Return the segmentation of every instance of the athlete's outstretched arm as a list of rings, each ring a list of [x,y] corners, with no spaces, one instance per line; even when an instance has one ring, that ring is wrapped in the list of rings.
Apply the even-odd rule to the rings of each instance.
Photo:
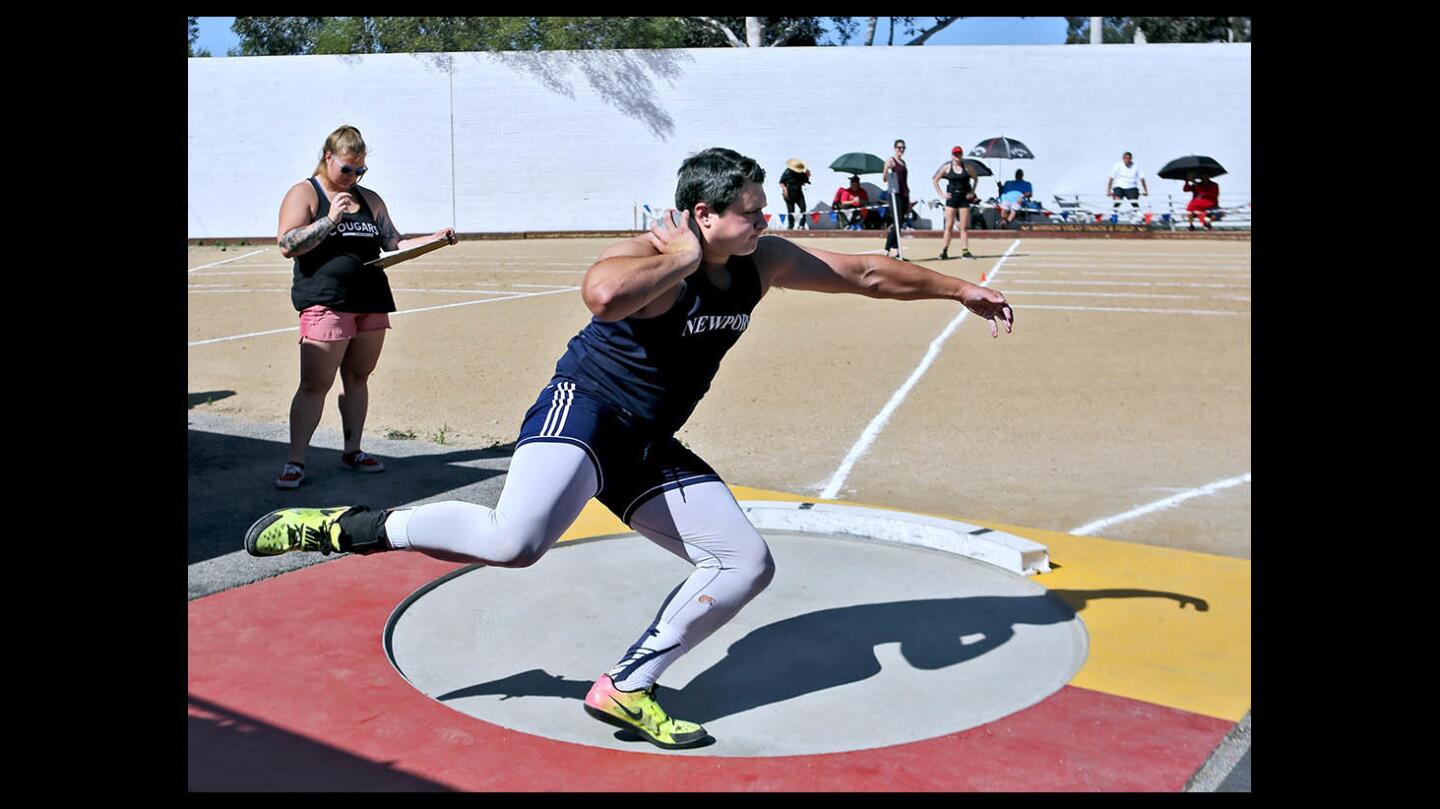
[[[773,286],[790,289],[837,293],[854,293],[876,298],[899,300],[948,299],[959,301],[974,313],[990,322],[992,337],[998,336],[998,324],[1003,323],[1008,334],[1013,328],[1013,313],[1002,293],[918,265],[876,255],[853,255],[802,247],[780,237],[762,237],[756,252],[757,265],[760,269],[763,290]]]
[[[617,321],[634,314],[681,281],[698,267],[702,257],[701,243],[691,227],[689,211],[684,212],[678,225],[671,219],[671,211],[667,211],[651,230],[645,234],[611,246],[602,252],[597,262],[589,268],[582,283],[582,298],[595,316],[603,321]]]

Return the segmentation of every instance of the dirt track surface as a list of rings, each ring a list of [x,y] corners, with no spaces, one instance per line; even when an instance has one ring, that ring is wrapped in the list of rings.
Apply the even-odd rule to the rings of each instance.
[[[1007,259],[1000,260],[1014,240],[973,240],[977,261],[935,261],[939,240],[906,239],[906,257],[977,283],[984,272],[1016,309],[1016,332],[992,341],[985,323],[967,316],[846,477],[838,498],[982,521],[1065,531],[1250,471],[1250,242],[1023,238]],[[372,383],[367,436],[400,431],[464,448],[509,443],[568,340],[590,319],[575,287],[598,252],[614,239],[467,241],[388,270],[399,309]],[[818,495],[876,415],[912,374],[933,341],[962,310],[953,303],[876,301],[857,296],[774,291],[758,306],[748,332],[727,357],[712,388],[679,436],[732,483]],[[189,248],[189,390],[196,407],[258,423],[284,424],[298,379],[297,332],[242,336],[296,327],[289,299],[290,265],[272,245]],[[1250,558],[1250,483],[1244,483],[1093,531],[1108,538]],[[800,241],[838,252],[879,251],[884,237]],[[336,382],[321,428],[339,429]]]

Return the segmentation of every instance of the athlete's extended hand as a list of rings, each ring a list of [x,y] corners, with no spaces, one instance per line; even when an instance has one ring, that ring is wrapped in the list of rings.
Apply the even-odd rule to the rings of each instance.
[[[1013,312],[1003,295],[998,291],[971,284],[963,289],[960,300],[970,311],[989,321],[992,338],[998,338],[998,328],[997,321],[1004,323],[1006,334],[1012,333]]]
[[[647,234],[648,241],[662,254],[684,256],[698,263],[702,255],[702,247],[698,236],[693,229],[689,210],[680,213],[678,225],[676,222],[674,209],[667,209]]]

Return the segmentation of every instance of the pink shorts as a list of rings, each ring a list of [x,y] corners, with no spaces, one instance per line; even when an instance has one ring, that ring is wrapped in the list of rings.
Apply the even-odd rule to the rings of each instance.
[[[300,340],[309,339],[317,341],[337,341],[351,339],[361,332],[386,329],[390,328],[390,321],[387,313],[374,313],[360,314],[335,311],[323,306],[311,306],[299,312],[299,322]]]

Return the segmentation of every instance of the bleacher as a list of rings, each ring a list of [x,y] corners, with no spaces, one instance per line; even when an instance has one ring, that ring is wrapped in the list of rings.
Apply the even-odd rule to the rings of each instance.
[[[1112,199],[1102,194],[1052,194],[1048,203],[1037,198],[1031,207],[1020,210],[1010,229],[1044,226],[1048,229],[1058,227],[1083,229],[1087,226],[1141,226],[1153,230],[1188,231],[1186,207],[1192,196],[1187,193],[1167,193],[1142,196],[1138,213],[1126,199],[1117,210]],[[1249,193],[1229,193],[1221,191],[1222,206],[1210,214],[1212,228],[1216,231],[1251,230],[1251,197]],[[943,228],[944,213],[942,200],[917,198],[912,201],[919,218],[914,223],[917,230],[938,230]],[[813,204],[806,216],[806,228],[817,231],[844,229],[843,218],[836,217],[828,203]],[[998,208],[993,197],[972,205],[971,230],[984,230],[997,228]],[[637,224],[643,229],[649,229],[663,209],[659,206],[636,205]],[[789,224],[782,203],[778,211],[767,210],[770,230],[785,230]],[[883,213],[888,224],[890,214],[887,206],[878,203],[870,206]],[[1194,224],[1197,231],[1204,229],[1198,217]]]
[[[1117,211],[1113,199],[1101,194],[1055,194],[1043,213],[1021,214],[1020,221],[1083,224],[1144,224],[1156,229],[1188,230],[1186,207],[1192,197],[1187,193],[1166,193],[1140,197],[1140,212],[1135,211],[1129,200],[1123,200]],[[1246,193],[1227,194],[1221,191],[1222,206],[1210,213],[1211,225],[1216,230],[1249,230],[1251,226],[1251,195]],[[1195,223],[1197,229],[1203,229],[1198,218]]]

